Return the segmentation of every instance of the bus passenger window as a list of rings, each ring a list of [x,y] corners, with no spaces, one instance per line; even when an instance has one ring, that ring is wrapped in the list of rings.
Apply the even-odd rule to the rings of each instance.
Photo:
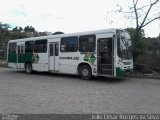
[[[53,44],[50,44],[50,56],[53,56]]]
[[[95,50],[95,42],[96,36],[94,35],[86,35],[84,36],[80,36],[79,39],[79,51],[82,52],[94,52]]]
[[[26,41],[25,44],[25,53],[32,53],[34,48],[34,41]]]
[[[21,53],[24,53],[24,46],[21,46]]]
[[[47,40],[36,40],[35,43],[34,52],[37,53],[46,53],[47,51]]]
[[[59,49],[57,48],[59,48],[58,44],[55,44],[55,56],[58,56]]]
[[[9,53],[16,53],[16,43],[9,43]]]
[[[73,37],[69,37],[61,38],[61,42],[60,51],[63,52],[77,52],[78,44],[78,37],[74,36]]]

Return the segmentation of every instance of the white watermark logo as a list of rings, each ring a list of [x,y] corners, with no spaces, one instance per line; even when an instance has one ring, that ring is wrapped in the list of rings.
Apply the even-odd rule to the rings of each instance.
[[[2,116],[2,120],[18,120],[18,115],[11,114],[3,113]]]

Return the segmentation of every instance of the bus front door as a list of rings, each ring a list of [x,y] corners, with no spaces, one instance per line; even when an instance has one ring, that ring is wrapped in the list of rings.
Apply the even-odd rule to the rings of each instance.
[[[113,75],[114,73],[113,68],[114,68],[113,64],[114,66],[113,57],[114,53],[113,50],[114,46],[113,48],[113,39],[111,38],[100,38],[98,41],[97,47],[98,49],[98,73],[106,75]]]
[[[59,71],[59,65],[58,61],[59,57],[59,44],[57,43],[49,43],[49,70],[57,72]]]

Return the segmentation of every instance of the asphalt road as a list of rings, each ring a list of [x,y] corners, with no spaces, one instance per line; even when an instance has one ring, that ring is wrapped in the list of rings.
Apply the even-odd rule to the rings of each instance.
[[[61,113],[65,114],[72,113],[76,113],[80,114],[85,113],[160,113],[160,80],[150,79],[127,78],[123,79],[114,79],[101,77],[95,78],[92,80],[83,80],[76,76],[65,75],[44,73],[26,74],[22,71],[18,71],[11,68],[0,68],[0,113],[57,113],[55,114]]]

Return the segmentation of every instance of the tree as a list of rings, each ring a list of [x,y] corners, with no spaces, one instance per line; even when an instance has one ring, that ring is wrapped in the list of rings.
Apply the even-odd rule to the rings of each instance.
[[[34,32],[32,33],[36,32],[34,27],[30,26],[26,26],[24,29],[25,32]]]
[[[22,26],[21,28],[20,26],[18,29],[19,32],[22,32],[23,30]]]
[[[11,30],[16,33],[20,33],[24,30],[23,29],[22,27],[17,27],[17,26]]]
[[[145,3],[146,3],[145,5],[141,3],[144,0],[132,0],[132,2],[130,6],[127,7],[130,9],[124,10],[124,6],[123,8],[122,5],[118,5],[119,9],[118,12],[124,13],[126,17],[134,21],[135,23],[135,27],[133,28],[135,28],[133,40],[134,57],[136,58],[140,53],[141,55],[141,53],[134,50],[138,47],[136,43],[141,40],[141,35],[143,28],[156,20],[160,20],[160,13],[159,9],[160,5],[160,0],[146,0]]]
[[[14,32],[17,32],[18,30],[17,26],[11,30]]]
[[[132,5],[127,7],[130,9],[128,11],[124,11],[122,7],[123,6],[118,5],[119,9],[118,11],[123,13],[127,15],[127,16],[130,15],[129,19],[130,17],[130,19],[134,19],[136,24],[136,26],[135,27],[137,32],[141,31],[141,29],[142,29],[149,24],[154,21],[159,19],[160,21],[160,13],[159,8],[157,8],[157,12],[156,9],[153,8],[157,7],[160,7],[159,4],[160,6],[160,0],[146,0],[146,5],[142,4],[139,3],[143,0],[132,0]],[[154,13],[154,14],[151,13],[155,12]],[[152,11],[153,10],[155,11]]]
[[[5,41],[9,39],[9,35],[10,35],[9,31],[10,25],[5,23],[6,24],[4,24],[0,22],[0,41]]]
[[[10,25],[8,24],[4,24],[0,22],[0,33],[3,34],[8,34],[8,30],[10,27]]]
[[[134,62],[138,56],[146,54],[149,50],[151,47],[152,49],[152,44],[150,40],[149,39],[145,37],[144,30],[142,29],[139,33],[139,40],[134,43],[133,49],[134,51],[133,50]],[[126,28],[128,29],[124,29],[130,34],[132,40],[136,39],[135,38],[135,34],[136,30],[135,28]]]

